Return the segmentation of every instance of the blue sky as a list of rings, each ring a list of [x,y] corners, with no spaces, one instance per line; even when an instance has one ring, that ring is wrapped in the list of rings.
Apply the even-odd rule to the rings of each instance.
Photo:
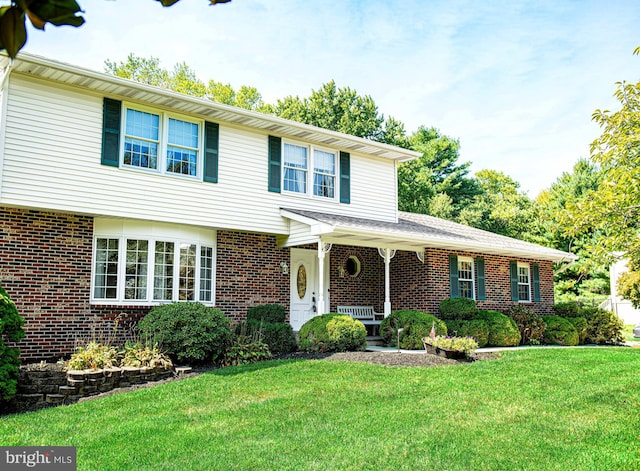
[[[444,134],[461,140],[461,162],[472,161],[472,171],[488,168],[503,171],[519,182],[532,198],[589,153],[589,143],[601,133],[590,117],[595,109],[617,109],[613,95],[616,81],[639,81],[640,59],[631,53],[639,44],[640,1],[464,1],[358,0],[334,2],[315,0],[237,0],[210,8],[207,0],[184,0],[167,9],[154,0],[78,0],[85,9],[87,22],[81,29],[48,26],[45,33],[31,30],[25,51],[102,71],[105,59],[123,61],[129,53],[157,57],[166,69],[183,60],[204,80],[228,82],[237,87],[244,84],[256,87],[268,103],[288,95],[306,96],[329,80],[372,96],[382,113],[404,122],[409,134],[422,125],[437,127]]]

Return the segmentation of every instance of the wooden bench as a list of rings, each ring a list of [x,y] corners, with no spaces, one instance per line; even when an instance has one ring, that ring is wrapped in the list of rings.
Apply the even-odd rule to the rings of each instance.
[[[372,327],[372,334],[375,335],[377,326],[379,326],[384,315],[380,313],[375,312],[373,306],[337,306],[337,312],[341,314],[345,314],[350,316],[354,319],[359,321],[366,326],[371,325]]]

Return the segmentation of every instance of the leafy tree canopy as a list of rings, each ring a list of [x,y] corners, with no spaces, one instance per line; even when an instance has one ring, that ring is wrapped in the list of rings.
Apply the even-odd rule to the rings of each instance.
[[[105,71],[114,75],[147,84],[173,90],[180,93],[200,97],[204,97],[217,102],[253,110],[263,110],[265,106],[263,102],[262,97],[256,88],[244,85],[236,90],[231,85],[211,80],[206,84],[198,78],[195,72],[185,63],[177,63],[171,71],[161,68],[159,59],[153,57],[149,58],[143,58],[131,53],[126,60],[118,63],[107,60],[105,64]]]
[[[640,257],[640,83],[619,82],[614,94],[620,104],[620,109],[616,111],[596,110],[591,118],[602,127],[602,134],[591,145],[591,161],[601,169],[601,178],[596,188],[589,190],[585,197],[568,203],[563,222],[568,237],[575,237],[586,232],[598,234],[597,244],[590,247],[591,258],[594,263],[610,261],[614,252],[625,252],[636,264]],[[640,54],[640,48],[636,48],[634,54]]]

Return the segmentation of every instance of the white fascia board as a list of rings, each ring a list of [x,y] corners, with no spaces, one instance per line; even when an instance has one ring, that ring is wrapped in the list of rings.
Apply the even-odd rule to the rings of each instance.
[[[496,255],[523,257],[533,259],[552,261],[558,263],[565,261],[577,260],[578,256],[566,252],[558,251],[554,249],[548,249],[553,252],[545,254],[537,253],[524,249],[509,247],[501,248],[494,245],[486,244],[479,242],[468,243],[454,242],[450,239],[434,237],[429,238],[412,234],[401,234],[389,231],[369,230],[359,230],[348,227],[335,226],[334,231],[337,234],[342,233],[357,236],[367,237],[378,236],[389,240],[390,246],[393,246],[393,240],[406,242],[404,243],[420,244],[428,248],[439,248],[466,251],[471,252],[490,253]]]
[[[309,231],[310,235],[318,236],[323,234],[332,233],[334,230],[334,226],[326,223],[323,223],[315,219],[304,216],[285,210],[281,209],[280,212],[281,216],[301,223],[309,226]]]

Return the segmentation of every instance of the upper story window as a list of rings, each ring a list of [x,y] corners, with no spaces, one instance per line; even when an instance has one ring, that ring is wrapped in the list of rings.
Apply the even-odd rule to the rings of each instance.
[[[530,270],[530,267],[528,263],[518,262],[517,265],[518,291],[518,301],[523,302],[530,302],[531,300]]]
[[[336,199],[336,183],[337,153],[329,151],[317,149],[312,146],[303,146],[284,142],[282,163],[283,169],[283,190],[290,192],[331,199]]]
[[[191,176],[196,178],[201,170],[201,150],[201,123],[170,116],[165,113],[155,113],[127,107],[124,118],[124,148],[122,162],[124,166],[153,170],[158,172]]]

